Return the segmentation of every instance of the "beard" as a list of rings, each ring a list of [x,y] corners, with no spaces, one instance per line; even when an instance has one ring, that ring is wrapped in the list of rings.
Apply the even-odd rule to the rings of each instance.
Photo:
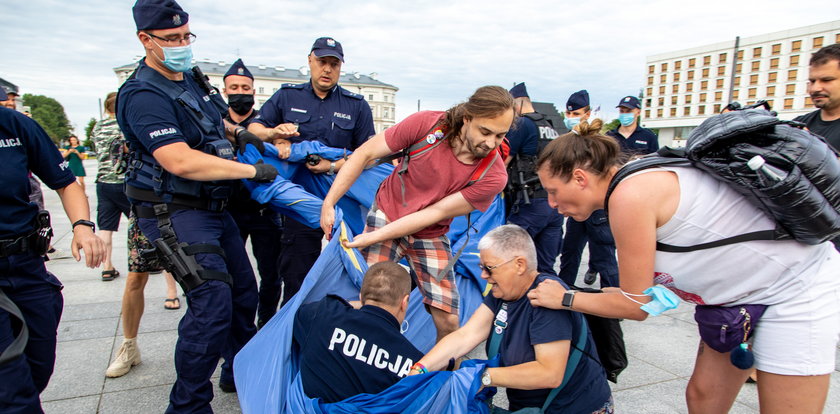
[[[486,157],[491,153],[492,149],[486,146],[483,142],[477,145],[473,144],[473,142],[468,135],[464,137],[467,148],[470,152],[475,158],[482,159]]]

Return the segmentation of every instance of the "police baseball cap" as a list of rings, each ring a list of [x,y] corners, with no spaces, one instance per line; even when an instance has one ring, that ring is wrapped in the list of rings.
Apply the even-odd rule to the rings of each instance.
[[[253,76],[246,66],[244,64],[241,59],[237,59],[237,61],[235,61],[224,75],[223,78],[224,79],[229,76],[234,75],[242,76],[247,77],[253,80]]]
[[[568,99],[566,105],[566,111],[573,111],[590,105],[589,95],[586,90],[581,90],[572,94]]]
[[[633,96],[627,96],[622,98],[616,108],[623,107],[633,109],[641,109],[641,102],[637,97]]]
[[[529,97],[526,86],[524,82],[517,84],[509,90],[509,92],[512,96],[514,98],[526,97],[529,98]]]
[[[344,62],[343,53],[343,48],[339,42],[330,37],[321,37],[316,40],[313,45],[310,52],[314,53],[318,57],[333,56]]]
[[[180,27],[188,23],[189,16],[175,0],[137,0],[132,10],[137,30],[151,30],[168,29]]]

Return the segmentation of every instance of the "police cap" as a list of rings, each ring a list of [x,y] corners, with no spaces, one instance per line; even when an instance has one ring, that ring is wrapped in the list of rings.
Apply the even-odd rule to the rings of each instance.
[[[633,96],[627,96],[622,98],[616,108],[623,107],[633,109],[641,109],[641,102],[637,97]]]
[[[315,54],[318,57],[333,56],[344,62],[342,45],[337,41],[330,37],[321,37],[316,40],[311,48],[311,52]]]
[[[589,95],[586,90],[581,90],[572,94],[568,99],[566,105],[566,110],[573,111],[590,105]]]
[[[244,64],[241,59],[237,59],[231,66],[225,74],[224,73],[223,79],[231,75],[245,76],[253,80],[253,76],[246,66]]]
[[[180,27],[188,23],[189,16],[175,0],[137,0],[132,10],[137,30],[149,30],[168,29]]]
[[[529,98],[529,97],[526,86],[524,82],[517,84],[510,89],[509,91],[513,98],[517,98],[524,97]]]

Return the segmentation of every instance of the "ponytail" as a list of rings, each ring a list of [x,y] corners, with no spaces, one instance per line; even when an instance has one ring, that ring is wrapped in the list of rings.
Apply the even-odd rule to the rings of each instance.
[[[602,120],[596,118],[590,121],[582,121],[569,132],[555,139],[541,152],[537,162],[537,170],[547,166],[551,175],[569,181],[575,168],[581,168],[597,176],[606,176],[613,167],[620,166],[626,161],[616,140],[600,133],[603,126]]]

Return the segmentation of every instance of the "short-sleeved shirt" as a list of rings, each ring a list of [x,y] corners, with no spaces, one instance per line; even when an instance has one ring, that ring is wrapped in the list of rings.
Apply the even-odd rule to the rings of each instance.
[[[655,152],[659,149],[659,144],[657,135],[650,130],[637,125],[636,128],[630,136],[626,137],[620,133],[618,128],[607,132],[607,134],[615,139],[619,144],[623,152],[631,154],[647,154]]]
[[[506,135],[509,143],[511,156],[520,155],[537,155],[538,149],[538,140],[540,136],[538,128],[532,119],[523,116],[518,117],[514,127]]]
[[[262,105],[259,114],[253,121],[270,128],[285,123],[293,123],[298,125],[299,136],[289,138],[290,142],[318,141],[330,147],[355,150],[375,133],[370,107],[362,95],[351,92],[337,85],[323,99],[317,96],[310,82],[302,84],[285,84]]]
[[[566,340],[571,340],[570,353],[573,349],[583,320],[583,314],[566,310],[557,310],[532,306],[526,295],[519,299],[508,303],[508,326],[505,331],[499,349],[501,367],[513,366],[536,360],[534,345]],[[597,353],[593,339],[587,330],[587,339],[584,351],[593,357],[582,354],[577,367],[568,382],[549,406],[547,413],[591,413],[602,407],[610,397],[611,393],[604,370],[599,361],[595,360]],[[511,411],[527,407],[542,407],[552,389],[524,390],[506,388]],[[505,302],[488,294],[483,303],[496,315]],[[541,273],[535,280],[531,288],[535,288],[540,282],[550,279],[557,281],[566,286],[559,278]]]
[[[120,130],[119,126],[115,117],[111,117],[100,120],[96,123],[92,131],[91,137],[94,143],[97,155],[98,167],[96,182],[110,184],[122,184],[125,178],[124,174],[117,173],[116,170],[123,147],[124,143],[124,139]]]
[[[411,366],[423,356],[400,332],[400,327],[396,318],[382,308],[366,305],[357,310],[340,297],[330,295],[321,300],[301,306],[295,316],[293,330],[293,339],[300,347],[300,370],[304,391],[310,398],[320,398],[326,402],[336,402],[361,393],[377,393],[392,385],[409,373]]]
[[[809,130],[813,133],[824,137],[829,144],[834,147],[835,150],[840,151],[840,119],[832,121],[823,121],[820,114],[822,109],[819,109],[810,113],[794,118],[795,121],[798,121],[806,124]]]
[[[30,233],[34,228],[33,220],[39,210],[37,204],[30,202],[29,195],[31,191],[29,172],[31,171],[52,189],[60,189],[72,184],[76,179],[69,169],[68,162],[64,160],[60,152],[43,129],[33,120],[13,110],[0,107],[0,164],[4,167],[0,178],[0,239],[10,239]]]
[[[467,186],[471,177],[478,167],[481,160],[477,160],[472,164],[466,164],[457,159],[453,150],[448,142],[443,142],[427,152],[411,157],[406,172],[402,174],[402,184],[396,168],[382,183],[376,196],[376,204],[385,214],[388,219],[392,221],[425,208],[452,194],[460,192],[473,208],[484,211],[488,208],[497,194],[501,192],[508,180],[503,159],[493,150],[487,157],[497,157],[483,177],[472,185]],[[438,111],[422,111],[414,114],[385,131],[385,140],[390,150],[396,153],[425,138],[432,128],[442,120],[446,113]],[[432,238],[441,236],[447,232],[452,219],[446,219],[425,228],[414,234],[416,238]],[[403,182],[405,186],[404,199],[402,191]]]

